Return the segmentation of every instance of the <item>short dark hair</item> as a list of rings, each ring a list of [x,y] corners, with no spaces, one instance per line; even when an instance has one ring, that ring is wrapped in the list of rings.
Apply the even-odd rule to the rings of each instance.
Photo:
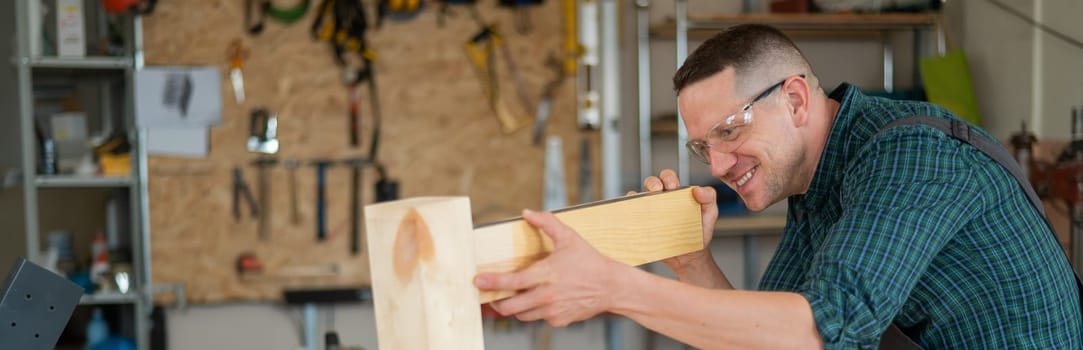
[[[808,69],[807,61],[790,38],[774,27],[760,24],[745,24],[727,28],[706,41],[689,55],[673,77],[674,91],[679,94],[681,90],[690,85],[708,78],[730,67],[734,68],[739,77],[761,64],[770,64],[784,62],[801,65]]]

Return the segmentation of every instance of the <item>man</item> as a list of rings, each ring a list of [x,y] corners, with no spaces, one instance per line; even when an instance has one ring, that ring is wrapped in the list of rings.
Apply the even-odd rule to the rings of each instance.
[[[708,164],[713,175],[735,189],[753,212],[787,198],[789,211],[785,233],[757,291],[735,291],[714,262],[709,249],[666,260],[681,282],[662,278],[605,258],[550,214],[524,211],[524,218],[554,240],[553,254],[516,274],[479,274],[474,283],[481,289],[522,290],[521,295],[492,303],[496,311],[526,320],[544,319],[559,327],[604,312],[620,313],[649,328],[696,347],[709,349],[874,348],[892,323],[925,349],[1077,349],[1083,347],[1079,299],[1071,268],[1041,216],[1009,172],[975,148],[927,125],[909,125],[880,130],[894,120],[917,115],[956,120],[948,111],[928,103],[891,101],[866,96],[846,83],[826,95],[803,55],[784,34],[768,26],[744,25],[723,31],[694,51],[675,75],[674,82],[693,154]],[[717,213],[711,188],[696,188],[693,196],[702,204],[705,242],[709,242]],[[646,191],[678,188],[676,175],[670,170],[645,180]]]

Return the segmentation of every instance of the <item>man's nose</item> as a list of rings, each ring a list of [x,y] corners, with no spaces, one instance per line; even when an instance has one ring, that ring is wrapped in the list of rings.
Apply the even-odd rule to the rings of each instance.
[[[711,150],[708,150],[708,156],[710,160],[709,166],[713,177],[724,180],[726,175],[735,164],[737,158],[732,152],[719,152]]]

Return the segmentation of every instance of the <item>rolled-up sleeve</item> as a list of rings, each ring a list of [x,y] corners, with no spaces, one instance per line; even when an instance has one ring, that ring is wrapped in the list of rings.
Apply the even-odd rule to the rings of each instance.
[[[832,225],[814,253],[810,268],[798,290],[809,302],[826,349],[876,348],[881,335],[901,308],[926,269],[938,253],[975,214],[982,200],[969,178],[968,160],[974,157],[974,150],[955,142],[946,142],[940,133],[890,133],[866,145],[855,162],[847,167],[840,200],[843,212],[840,220]]]

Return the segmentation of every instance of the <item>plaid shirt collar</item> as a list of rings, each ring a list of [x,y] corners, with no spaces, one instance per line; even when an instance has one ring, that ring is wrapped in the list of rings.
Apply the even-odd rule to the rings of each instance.
[[[850,158],[871,135],[859,135],[853,132],[851,126],[857,118],[854,106],[866,98],[858,88],[848,83],[842,83],[830,93],[829,98],[839,102],[840,106],[837,112],[826,144],[814,176],[807,192],[803,195],[794,196],[795,201],[799,212],[803,212],[807,209],[819,206],[825,199],[838,195],[843,173]]]

